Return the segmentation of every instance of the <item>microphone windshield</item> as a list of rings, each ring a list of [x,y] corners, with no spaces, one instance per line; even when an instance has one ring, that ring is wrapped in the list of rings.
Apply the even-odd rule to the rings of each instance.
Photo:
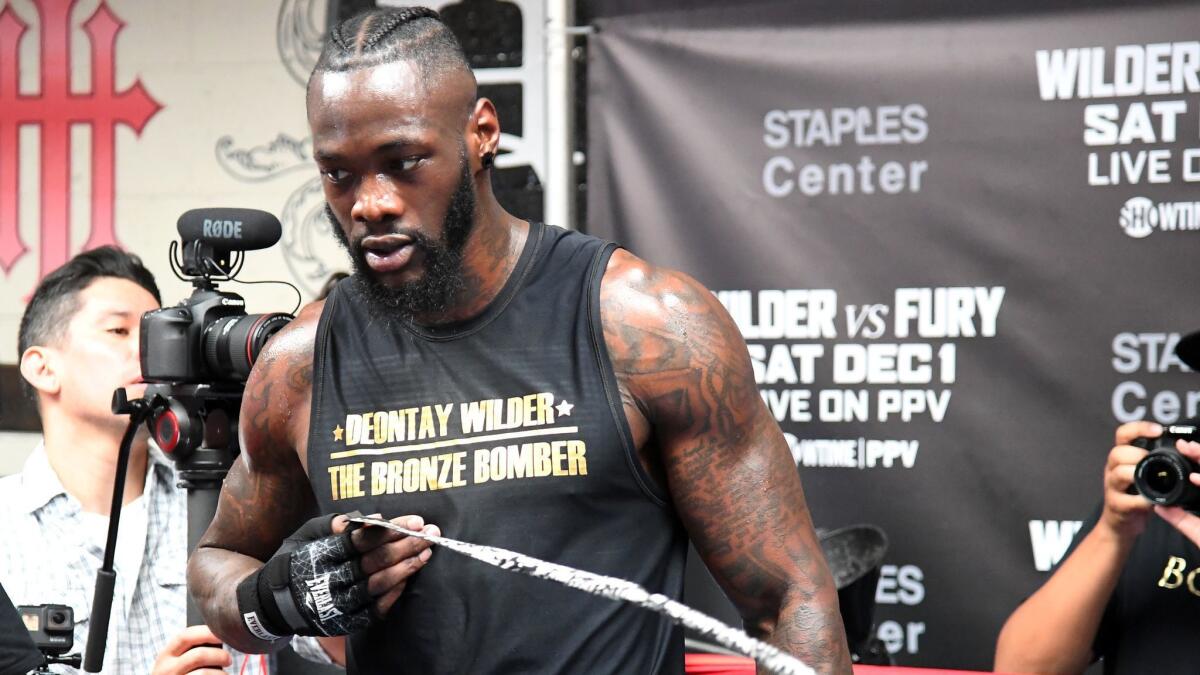
[[[273,215],[264,211],[242,208],[207,208],[189,210],[181,215],[176,227],[184,242],[201,241],[220,249],[247,251],[269,248],[279,241],[282,231],[280,221]]]

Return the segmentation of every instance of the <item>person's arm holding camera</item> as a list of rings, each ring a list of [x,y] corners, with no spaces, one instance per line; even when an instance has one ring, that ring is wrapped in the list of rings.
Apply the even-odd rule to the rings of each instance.
[[[1147,451],[1129,444],[1139,437],[1154,438],[1162,435],[1162,426],[1151,422],[1132,422],[1120,426],[1116,432],[1116,444],[1109,453],[1104,474],[1104,506],[1096,524],[1083,538],[1045,584],[1014,611],[1002,628],[996,647],[995,670],[1004,672],[1081,673],[1093,659],[1092,646],[1105,609],[1136,539],[1144,531],[1152,504],[1139,494],[1131,494],[1135,467]]]

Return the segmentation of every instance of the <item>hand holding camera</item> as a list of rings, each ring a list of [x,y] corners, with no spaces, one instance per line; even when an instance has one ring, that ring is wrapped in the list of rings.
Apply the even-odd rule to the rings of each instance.
[[[1105,499],[1101,522],[1120,538],[1130,542],[1142,532],[1152,509],[1200,547],[1200,492],[1200,427],[1190,424],[1163,426],[1150,422],[1134,422],[1122,425],[1116,432],[1116,446],[1110,451],[1105,471]]]
[[[1137,465],[1148,453],[1147,449],[1132,444],[1139,439],[1158,439],[1164,432],[1160,424],[1142,421],[1123,424],[1116,430],[1114,447],[1110,450],[1104,472],[1104,505],[1098,526],[1103,526],[1122,541],[1131,542],[1144,531],[1152,504],[1139,494],[1134,486],[1134,479]]]
[[[1149,453],[1136,465],[1134,482],[1140,494],[1156,504],[1164,506],[1178,506],[1195,513],[1200,511],[1200,465],[1196,464],[1200,456],[1196,451],[1200,446],[1195,442],[1200,441],[1200,428],[1189,424],[1168,426],[1158,438],[1141,438],[1133,441],[1133,445],[1146,449]]]
[[[1197,436],[1196,427],[1192,426],[1186,434],[1176,438],[1174,446],[1167,445],[1151,451],[1137,467],[1137,479],[1139,490],[1156,504],[1153,508],[1156,514],[1172,525],[1196,545],[1200,546],[1200,472],[1200,440]],[[1169,427],[1167,436],[1177,427]]]

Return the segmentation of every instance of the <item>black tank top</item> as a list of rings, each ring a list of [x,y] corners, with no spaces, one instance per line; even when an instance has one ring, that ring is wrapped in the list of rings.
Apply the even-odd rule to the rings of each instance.
[[[556,227],[531,224],[526,245],[505,287],[483,313],[469,321],[438,329],[373,318],[351,278],[338,285],[327,300],[317,329],[308,464],[310,480],[323,513],[358,511],[391,517],[413,513],[440,527],[446,537],[505,548],[569,566],[626,579],[676,599],[681,593],[687,540],[678,519],[636,456],[600,325],[599,286],[614,245]],[[682,633],[658,614],[503,570],[437,549],[429,564],[413,577],[386,620],[350,639],[351,673],[682,673]]]

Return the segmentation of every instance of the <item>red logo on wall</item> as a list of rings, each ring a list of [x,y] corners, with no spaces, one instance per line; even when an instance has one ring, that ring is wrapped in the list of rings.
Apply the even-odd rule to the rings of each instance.
[[[41,28],[39,94],[20,95],[18,53],[21,38],[28,27],[7,4],[0,13],[0,267],[7,273],[29,251],[19,233],[19,129],[26,124],[40,126],[40,257],[38,280],[68,260],[71,254],[70,240],[71,126],[88,125],[91,130],[91,201],[90,234],[82,250],[118,243],[114,229],[115,158],[114,138],[117,125],[126,125],[138,134],[162,106],[145,91],[139,79],[121,93],[115,90],[115,46],[117,35],[125,24],[102,3],[83,25],[91,51],[91,91],[76,93],[71,92],[70,16],[78,0],[33,0]]]

